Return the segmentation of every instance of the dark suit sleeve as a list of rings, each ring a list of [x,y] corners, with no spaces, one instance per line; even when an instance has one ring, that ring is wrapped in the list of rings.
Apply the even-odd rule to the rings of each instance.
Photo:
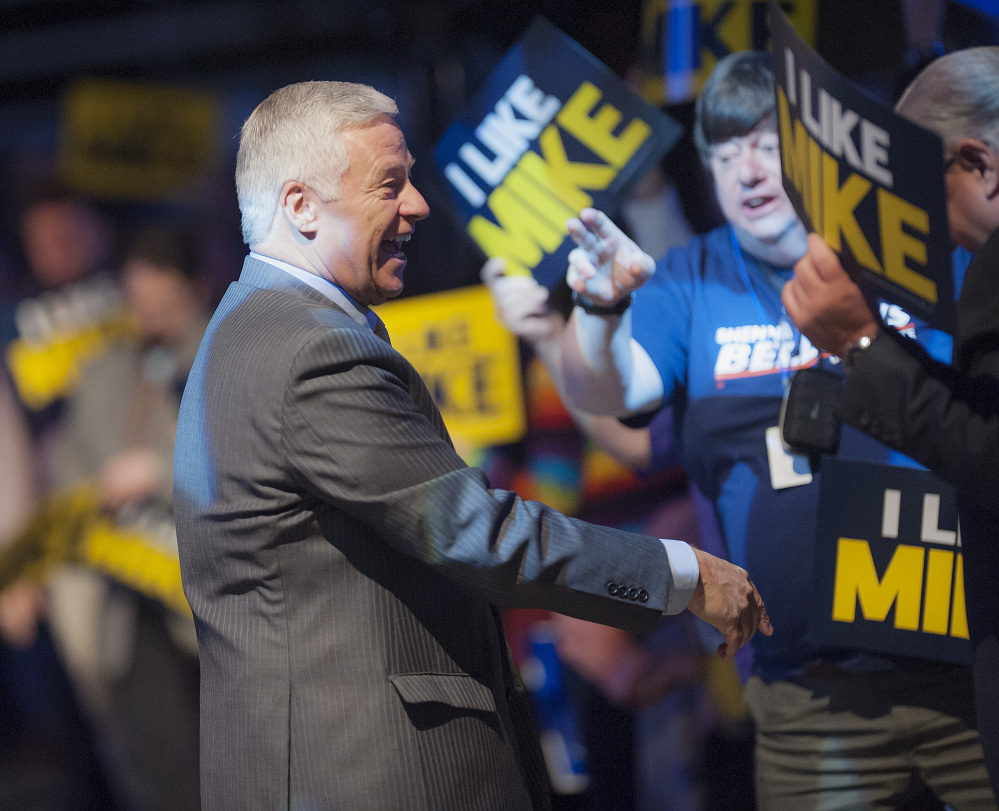
[[[540,503],[522,500],[512,492],[490,489],[483,472],[466,466],[453,449],[425,386],[409,365],[383,342],[362,330],[332,330],[309,343],[297,354],[283,411],[285,452],[294,476],[305,491],[370,528],[389,545],[500,605],[538,607],[635,630],[648,629],[660,620],[669,595],[670,579],[667,554],[659,540],[589,524],[568,518]]]
[[[963,492],[988,507],[994,506],[999,485],[999,349],[981,353],[966,373],[960,373],[952,367],[935,361],[914,341],[883,327],[877,339],[858,359],[846,384],[840,410],[844,421],[920,462]]]

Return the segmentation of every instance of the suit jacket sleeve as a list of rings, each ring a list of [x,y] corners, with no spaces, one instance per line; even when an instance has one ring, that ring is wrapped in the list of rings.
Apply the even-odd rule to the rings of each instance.
[[[934,360],[914,341],[883,327],[877,340],[861,354],[849,376],[840,409],[843,420],[920,462],[983,506],[993,507],[999,488],[999,345],[978,353],[966,369],[962,371]]]
[[[670,579],[667,555],[659,540],[580,522],[537,502],[525,501],[512,492],[490,489],[483,472],[466,466],[454,451],[422,380],[401,356],[366,330],[334,329],[315,333],[296,355],[290,374],[283,415],[285,451],[301,487],[319,500],[351,515],[399,551],[440,570],[445,576],[501,605],[538,607],[635,630],[649,629],[660,620],[669,596]]]

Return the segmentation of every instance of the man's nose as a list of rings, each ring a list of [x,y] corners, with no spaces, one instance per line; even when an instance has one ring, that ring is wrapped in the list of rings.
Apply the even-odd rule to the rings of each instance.
[[[402,213],[404,217],[416,220],[421,220],[425,218],[429,215],[429,207],[422,195],[411,182],[407,187],[403,202]]]
[[[739,179],[743,186],[753,187],[765,179],[765,173],[763,165],[761,161],[754,150],[749,149],[743,156],[739,166]]]

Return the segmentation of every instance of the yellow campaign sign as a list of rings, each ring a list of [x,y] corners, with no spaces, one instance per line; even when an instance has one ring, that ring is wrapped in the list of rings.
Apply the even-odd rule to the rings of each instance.
[[[52,335],[48,341],[38,343],[19,338],[9,344],[6,360],[11,377],[22,402],[30,409],[40,411],[55,401],[72,394],[87,363],[99,355],[116,338],[134,334],[134,326],[128,313],[122,310],[119,317],[106,323],[89,326],[76,332]]]
[[[768,0],[644,0],[642,26],[642,72],[640,90],[644,99],[652,104],[679,103],[695,97],[718,62],[730,53],[747,50],[766,51],[769,47]],[[785,0],[780,5],[804,41],[814,45],[817,25],[817,0]]]
[[[470,447],[509,443],[520,439],[526,431],[519,354],[516,338],[495,319],[491,295],[484,286],[478,285],[451,291],[390,302],[378,307],[378,314],[385,322],[394,347],[411,362],[424,379],[457,446]]]
[[[221,108],[213,94],[189,89],[102,80],[86,80],[73,85],[64,98],[59,152],[60,170],[67,184],[96,195],[133,198],[159,198],[176,193],[206,171],[216,159]]]
[[[82,540],[79,555],[83,562],[147,596],[158,600],[170,608],[184,615],[191,615],[191,610],[183,591],[179,559],[177,555],[159,547],[157,543],[140,532],[116,526],[106,519],[99,519],[92,524]]]

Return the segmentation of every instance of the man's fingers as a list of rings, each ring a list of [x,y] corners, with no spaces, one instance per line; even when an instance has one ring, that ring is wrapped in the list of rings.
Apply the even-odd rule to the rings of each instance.
[[[755,630],[758,630],[768,636],[773,634],[773,628],[769,618],[765,604],[756,586],[750,582],[753,588],[753,597],[756,608],[756,619]]]
[[[579,247],[595,254],[601,243],[601,238],[592,230],[588,226],[583,220],[576,218],[570,218],[566,224],[567,229],[570,235]]]
[[[813,233],[808,236],[808,252],[806,256],[809,260],[809,270],[816,279],[823,281],[832,281],[837,276],[844,272],[836,254],[819,235]]]
[[[725,641],[723,645],[724,649],[723,658],[732,658],[745,642],[745,637],[740,629],[734,628],[725,634]]]
[[[795,274],[783,287],[781,293],[781,300],[789,318],[796,324],[800,326],[803,321],[807,321],[806,317],[807,309],[807,293],[803,274],[808,272],[803,270],[801,276],[796,265]],[[805,261],[801,259],[799,266]]]
[[[609,239],[618,235],[620,231],[610,218],[600,210],[592,208],[586,208],[581,211],[580,216],[580,220],[600,239]]]
[[[758,630],[766,636],[770,636],[774,633],[774,629],[765,607],[763,605]]]
[[[597,271],[591,260],[589,252],[581,246],[571,251],[568,258],[569,264],[569,272],[574,273],[583,283],[595,277]],[[572,281],[570,278],[570,286]]]
[[[642,252],[632,260],[628,267],[628,271],[632,278],[632,281],[637,284],[643,282],[653,274],[655,267],[655,260],[646,253]]]

